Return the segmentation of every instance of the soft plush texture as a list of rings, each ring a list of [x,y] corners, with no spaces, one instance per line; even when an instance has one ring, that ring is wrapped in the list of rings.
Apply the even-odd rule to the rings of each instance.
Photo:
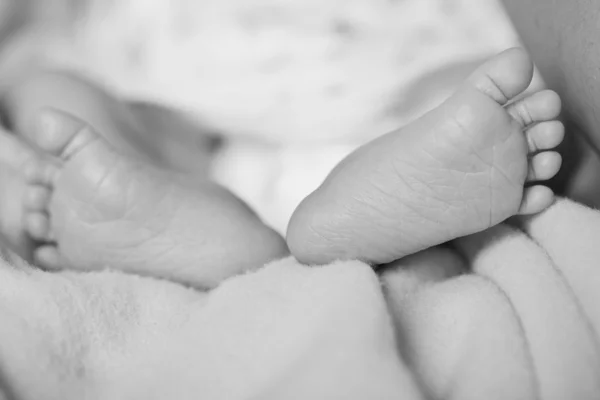
[[[323,399],[565,399],[592,400],[600,398],[600,247],[595,244],[600,230],[600,213],[562,199],[549,210],[522,223],[525,232],[505,225],[459,240],[453,248],[432,248],[386,267],[378,276],[370,267],[354,260],[321,267],[300,266],[291,258],[275,262],[253,273],[232,278],[210,293],[202,293],[172,283],[111,272],[49,274],[18,263],[3,263],[0,273],[0,383],[6,399]]]

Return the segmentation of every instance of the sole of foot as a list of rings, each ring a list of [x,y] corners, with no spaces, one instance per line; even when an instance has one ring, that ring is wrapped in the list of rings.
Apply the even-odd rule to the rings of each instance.
[[[288,247],[298,260],[307,264],[323,264],[339,259],[358,259],[373,264],[387,263],[432,246],[489,228],[514,215],[539,213],[553,203],[554,195],[550,188],[538,183],[551,178],[560,170],[561,156],[553,150],[564,138],[564,126],[557,120],[561,107],[560,99],[553,91],[545,90],[515,99],[530,85],[534,68],[527,54],[522,49],[510,49],[500,54],[478,68],[446,102],[406,127],[383,136],[357,150],[339,164],[320,187],[303,201],[292,216],[287,233]]]
[[[50,270],[66,268],[89,270],[111,268],[133,273],[178,281],[201,288],[211,288],[227,277],[259,267],[265,263],[288,254],[284,241],[276,232],[264,225],[248,207],[228,191],[209,181],[193,181],[122,154],[108,144],[91,126],[67,113],[48,109],[41,113],[30,139],[40,154],[26,169],[27,188],[23,202],[26,230],[39,244],[34,253],[35,264]]]

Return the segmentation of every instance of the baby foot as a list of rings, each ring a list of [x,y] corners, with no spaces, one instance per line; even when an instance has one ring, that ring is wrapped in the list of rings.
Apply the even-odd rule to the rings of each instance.
[[[42,154],[26,171],[28,187],[24,201],[26,212],[26,227],[30,235],[41,243],[34,251],[35,262],[46,269],[70,268],[87,270],[109,268],[175,280],[203,288],[215,286],[226,277],[260,266],[269,261],[286,255],[287,249],[281,237],[263,224],[248,207],[226,190],[209,181],[193,182],[133,158],[125,157],[114,149],[88,125],[65,113],[45,110],[31,138]]]
[[[354,152],[336,167],[321,186],[300,204],[290,222],[287,238],[291,253],[304,263],[321,264],[338,259],[358,259],[375,264],[387,263],[428,247],[489,228],[516,214],[539,213],[553,202],[554,196],[550,188],[534,183],[552,178],[560,168],[561,156],[551,150],[563,140],[564,128],[557,118],[560,111],[560,98],[552,91],[541,91],[517,100],[513,99],[527,88],[532,78],[533,66],[525,52],[519,49],[511,49],[497,56],[476,70],[455,94],[439,107],[408,126],[379,138]]]

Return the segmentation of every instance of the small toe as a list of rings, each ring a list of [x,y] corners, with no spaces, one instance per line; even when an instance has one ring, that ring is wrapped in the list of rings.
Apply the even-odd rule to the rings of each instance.
[[[523,215],[528,215],[538,213],[549,207],[553,203],[555,199],[553,191],[548,187],[540,185],[536,185],[525,189],[518,214]]]
[[[62,111],[51,109],[46,109],[40,114],[34,139],[35,143],[42,150],[64,160],[68,160],[81,149],[87,146],[92,142],[98,139],[98,136],[89,125],[73,116]]]
[[[554,92],[550,90],[544,90],[526,97],[507,106],[507,111],[521,126],[526,127],[534,123],[542,121],[547,121],[558,117],[561,109],[561,101],[559,96]]]
[[[48,240],[49,235],[50,231],[50,223],[48,218],[46,214],[39,212],[33,212],[25,215],[25,224],[27,231],[32,238],[38,240],[44,241]]]
[[[50,245],[41,246],[35,250],[34,255],[34,264],[44,269],[54,271],[62,270],[63,266],[62,259],[60,255],[56,246]]]
[[[559,153],[551,151],[535,154],[530,160],[527,180],[528,182],[537,181],[542,181],[550,179],[556,175],[560,169],[562,162],[562,158]]]
[[[534,153],[543,150],[549,150],[558,146],[564,140],[565,130],[563,123],[557,120],[552,121],[545,121],[534,125],[525,132],[529,150],[529,152]]]
[[[46,186],[40,185],[30,185],[25,192],[24,204],[25,208],[29,211],[44,211],[48,209],[49,204],[52,191]]]

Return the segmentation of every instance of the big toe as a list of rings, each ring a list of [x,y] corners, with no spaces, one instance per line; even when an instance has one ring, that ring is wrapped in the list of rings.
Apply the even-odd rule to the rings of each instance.
[[[487,95],[503,106],[516,96],[525,91],[531,82],[533,76],[534,70],[533,64],[528,54],[522,48],[511,48],[494,57],[475,70],[469,77],[467,81],[478,90]]]
[[[38,127],[34,132],[33,143],[43,151],[51,155],[59,158],[63,161],[67,161],[81,150],[99,138],[89,125],[70,115],[58,110],[50,109],[44,109],[38,119]]]
[[[39,161],[29,176],[33,183],[46,185],[54,189],[53,203],[57,203],[56,198],[66,197],[70,199],[68,203],[76,201],[90,205],[97,206],[105,205],[110,209],[114,208],[113,200],[120,198],[122,193],[113,193],[120,190],[120,171],[122,156],[113,149],[90,125],[67,113],[57,110],[47,109],[40,116],[38,129],[34,132],[34,142],[49,158]]]

